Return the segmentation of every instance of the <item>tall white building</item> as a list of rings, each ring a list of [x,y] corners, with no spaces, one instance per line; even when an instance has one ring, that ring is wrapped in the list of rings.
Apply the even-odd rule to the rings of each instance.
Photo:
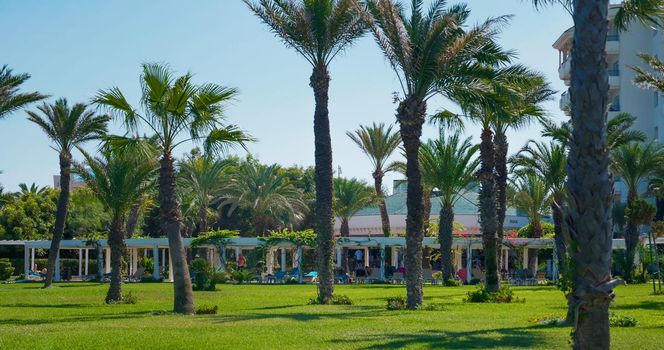
[[[636,54],[645,53],[658,57],[664,58],[664,38],[662,32],[635,22],[630,25],[627,31],[618,32],[613,23],[613,19],[620,5],[611,5],[609,13],[610,21],[610,27],[606,45],[607,58],[609,69],[609,78],[610,94],[609,119],[620,112],[627,112],[637,117],[634,129],[644,132],[650,140],[658,140],[664,132],[664,100],[660,97],[658,92],[641,89],[632,83],[636,73],[628,67],[631,65],[645,67],[646,65]],[[573,33],[573,27],[564,32],[552,46],[559,51],[559,76],[569,87],[571,76],[571,62]],[[560,100],[560,108],[568,114],[570,101],[569,92],[564,91]]]

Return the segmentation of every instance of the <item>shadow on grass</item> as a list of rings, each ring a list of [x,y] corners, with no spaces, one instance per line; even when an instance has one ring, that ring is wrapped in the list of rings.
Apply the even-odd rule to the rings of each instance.
[[[16,308],[64,308],[62,309],[71,308],[78,308],[83,307],[88,305],[86,304],[39,304],[19,303],[0,305],[1,307]]]
[[[616,310],[633,310],[638,309],[651,310],[655,310],[659,311],[664,310],[664,301],[641,301],[638,303],[620,304],[611,306],[611,309]]]
[[[360,338],[359,341],[364,342],[373,342],[377,344],[367,346],[360,349],[400,349],[406,347],[440,348],[451,349],[484,349],[496,347],[497,345],[513,348],[531,348],[544,343],[545,339],[530,331],[539,327],[539,326],[527,327],[490,329],[457,332],[453,331],[444,331],[430,330],[417,334],[410,334],[398,333],[368,336],[365,338]],[[334,343],[339,343],[344,342],[344,340],[335,340]]]
[[[0,325],[22,325],[27,326],[49,324],[85,322],[97,322],[107,320],[117,320],[121,319],[125,320],[130,319],[143,318],[151,315],[151,313],[147,311],[138,311],[136,312],[128,312],[108,314],[94,314],[82,316],[57,317],[53,318],[25,319],[0,319]]]
[[[375,308],[361,308],[367,311],[353,312],[348,309],[337,312],[304,312],[282,313],[275,314],[265,313],[254,313],[238,315],[217,316],[213,317],[212,321],[218,323],[229,323],[260,320],[281,319],[294,321],[305,322],[315,321],[329,319],[344,320],[348,320],[372,317],[376,316],[378,310]],[[358,308],[355,306],[350,306],[353,310]],[[387,313],[386,315],[380,317],[388,317]]]

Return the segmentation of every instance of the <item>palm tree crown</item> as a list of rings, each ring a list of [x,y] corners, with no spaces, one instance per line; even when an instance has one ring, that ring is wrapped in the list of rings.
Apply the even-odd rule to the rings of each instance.
[[[43,99],[49,96],[40,94],[39,92],[25,93],[19,93],[18,90],[21,85],[31,77],[28,73],[13,75],[11,70],[5,65],[0,68],[0,119],[12,112],[16,111],[29,104]]]
[[[387,161],[399,146],[402,141],[398,132],[394,131],[392,125],[386,126],[386,123],[373,123],[373,126],[362,126],[353,132],[347,132],[346,134],[367,156],[370,160],[373,168],[376,173],[384,174],[387,170]]]
[[[343,221],[347,221],[359,211],[364,208],[375,203],[378,198],[373,189],[364,182],[356,179],[334,178],[334,193],[335,197],[334,208],[335,215]]]

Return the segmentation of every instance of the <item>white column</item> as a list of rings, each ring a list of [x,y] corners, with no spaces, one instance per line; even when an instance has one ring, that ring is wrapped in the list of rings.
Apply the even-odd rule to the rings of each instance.
[[[342,253],[343,249],[341,247],[337,247],[336,250],[336,266],[337,268],[341,268],[342,266]]]
[[[269,274],[273,274],[274,270],[274,250],[270,248],[267,250],[266,259],[266,265],[267,271],[265,271]]]
[[[241,248],[239,247],[235,247],[235,258],[236,264],[239,260],[239,257],[241,253]]]
[[[169,260],[169,282],[173,282],[173,269],[172,262],[171,251],[169,247],[169,252],[168,256]]]
[[[165,269],[166,265],[166,248],[162,248],[164,249],[161,249],[161,264],[162,270]]]
[[[221,271],[225,271],[226,269],[226,263],[227,259],[226,254],[226,247],[225,245],[221,245],[220,248],[220,255]]]
[[[153,278],[154,280],[158,280],[160,276],[159,271],[159,249],[158,245],[155,244],[153,247]]]
[[[505,248],[503,248],[503,268],[505,271],[509,271],[509,249]]]
[[[56,256],[55,268],[54,275],[54,279],[57,283],[58,282],[61,280],[60,267],[60,250],[58,250],[58,252]]]
[[[366,247],[364,249],[364,266],[369,266],[369,249],[370,248]]]
[[[89,273],[89,250],[87,247],[85,250],[85,264],[84,275],[86,275],[86,277]]]
[[[523,259],[522,263],[523,265],[522,269],[527,270],[529,266],[528,265],[528,249],[526,245],[523,249]]]
[[[459,247],[454,250],[455,258],[455,272],[462,268],[462,252]]]
[[[398,268],[398,248],[396,247],[391,247],[391,266]]]
[[[281,250],[281,260],[280,258],[281,271],[284,272],[286,271],[286,252],[285,248],[282,247]]]
[[[467,263],[466,261],[467,269],[466,267],[467,273],[467,281],[465,282],[469,283],[472,279],[472,249],[471,245],[468,245],[467,252]]]
[[[30,269],[34,269],[34,270],[38,269],[35,267],[35,248],[30,248],[31,260],[31,262]]]
[[[83,259],[83,249],[79,249],[79,262],[78,275],[81,279],[83,275],[83,269],[82,265]]]
[[[32,268],[33,267],[29,266],[30,262],[30,248],[29,248],[26,246],[24,246],[24,274],[26,279],[28,278],[29,274],[29,273]]]
[[[385,276],[385,246],[381,245],[379,246],[380,252],[380,279],[381,281],[384,280]]]
[[[104,257],[105,269],[105,273],[110,273],[111,271],[111,266],[110,248],[108,249],[104,249]]]
[[[132,268],[131,275],[135,274],[137,272],[138,266],[138,248],[132,248],[131,253],[132,251],[131,257],[132,255]]]

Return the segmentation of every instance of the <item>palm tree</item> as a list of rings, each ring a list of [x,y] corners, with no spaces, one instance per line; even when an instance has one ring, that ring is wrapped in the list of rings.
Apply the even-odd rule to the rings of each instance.
[[[0,120],[8,114],[27,106],[28,104],[39,101],[48,97],[37,92],[25,93],[18,93],[19,87],[29,79],[30,75],[26,73],[14,75],[12,69],[9,69],[7,65],[3,65],[0,69]]]
[[[565,236],[566,230],[564,227],[563,212],[565,205],[565,186],[567,162],[567,150],[565,146],[556,142],[545,143],[531,140],[514,156],[510,158],[511,167],[511,171],[516,174],[532,174],[543,180],[547,187],[551,189],[552,195],[550,209],[553,217],[555,237],[556,249],[558,260],[559,271],[563,271],[567,254],[567,245],[569,242],[569,238]]]
[[[229,216],[239,207],[250,209],[256,235],[265,236],[269,231],[277,226],[285,227],[302,219],[308,207],[302,192],[287,181],[285,175],[279,173],[280,168],[276,164],[269,166],[259,164],[254,161],[246,161],[224,186],[222,192],[224,198],[219,207],[230,205]]]
[[[647,138],[643,132],[631,129],[636,121],[636,117],[627,112],[621,112],[607,120],[607,146],[610,150],[614,150],[623,145],[633,142],[644,142]],[[564,122],[559,125],[547,121],[543,121],[544,131],[542,136],[550,137],[554,140],[560,143],[566,147],[569,147],[572,139],[572,125],[568,122]]]
[[[125,236],[125,221],[133,203],[137,202],[141,197],[151,189],[155,182],[158,166],[156,159],[157,153],[152,157],[141,154],[131,154],[127,152],[112,152],[105,149],[98,158],[83,152],[86,161],[85,166],[81,165],[77,167],[77,172],[86,182],[109,212],[111,217],[111,221],[108,233],[108,241],[111,251],[111,276],[110,285],[105,299],[106,303],[113,303],[122,301],[122,271],[123,265],[122,260],[126,253]]]
[[[565,4],[574,21],[574,44],[571,65],[571,84],[570,89],[573,136],[570,145],[567,186],[569,198],[566,216],[574,246],[572,257],[576,265],[572,301],[575,310],[576,320],[573,332],[573,348],[578,349],[610,349],[609,305],[613,297],[612,289],[620,282],[611,278],[612,228],[611,213],[613,190],[613,179],[609,170],[610,156],[607,146],[607,107],[609,103],[609,90],[605,44],[609,27],[609,0],[532,0],[536,6],[555,3]],[[662,13],[662,1],[625,0],[613,21],[619,29],[625,29],[629,22],[635,19],[657,25]]]
[[[48,187],[42,187],[40,188],[37,184],[33,183],[29,186],[28,185],[24,183],[20,183],[19,186],[19,190],[20,188],[21,195],[30,194],[40,194],[46,191]]]
[[[507,155],[509,147],[506,134],[508,129],[518,129],[527,125],[535,118],[541,121],[545,118],[546,111],[539,105],[550,99],[555,93],[542,75],[534,72],[525,72],[524,76],[511,82],[509,87],[514,93],[515,98],[508,102],[509,106],[505,118],[495,118],[493,128],[496,163],[495,174],[497,207],[496,209],[498,226],[497,227],[497,236],[501,243],[503,238],[503,228],[507,207],[506,191],[508,178]]]
[[[626,208],[630,208],[636,200],[640,198],[639,187],[650,178],[656,176],[664,161],[664,148],[658,143],[652,142],[647,144],[639,143],[632,143],[621,146],[613,152],[612,169],[614,173],[620,177],[627,187],[628,190]],[[633,219],[628,216],[625,233],[626,255],[626,265],[628,270],[624,272],[626,279],[631,281],[633,277],[633,263],[639,236],[638,225]]]
[[[237,94],[237,89],[211,84],[195,85],[190,72],[177,78],[167,65],[148,63],[142,65],[141,86],[141,104],[144,110],[143,115],[129,103],[119,88],[115,87],[108,90],[98,92],[93,101],[111,111],[121,118],[130,132],[137,132],[140,126],[150,128],[161,152],[159,183],[159,197],[162,232],[168,237],[174,273],[174,313],[194,314],[194,305],[191,281],[181,234],[181,212],[177,194],[176,174],[174,165],[173,150],[178,146],[190,141],[204,144],[206,149],[211,152],[221,152],[232,146],[243,145],[252,139],[234,125],[223,125],[224,108]],[[112,141],[113,148],[126,149],[136,144],[136,140],[115,136]]]
[[[424,0],[413,0],[410,13],[406,13],[401,3],[390,0],[370,0],[365,3],[370,15],[368,20],[376,41],[398,77],[403,95],[399,102],[396,114],[406,155],[408,184],[407,195],[408,214],[406,224],[406,260],[407,308],[416,310],[422,303],[422,247],[424,219],[423,189],[419,161],[420,138],[427,111],[427,101],[433,96],[442,95],[454,101],[462,99],[481,99],[483,95],[474,90],[474,81],[479,77],[490,75],[491,71],[483,65],[509,61],[510,55],[499,48],[494,41],[498,26],[506,22],[506,17],[490,19],[466,31],[463,27],[470,12],[464,4],[445,8],[445,1],[434,1],[429,10],[424,12]]]
[[[98,139],[106,134],[108,122],[111,118],[106,115],[98,115],[93,111],[87,110],[87,105],[79,103],[69,107],[67,100],[63,98],[50,105],[45,103],[37,108],[42,114],[32,111],[28,111],[28,120],[38,125],[53,143],[52,148],[59,153],[60,177],[60,192],[57,206],[56,219],[49,254],[44,288],[51,287],[56,260],[59,255],[59,249],[65,226],[69,204],[70,192],[70,174],[72,166],[72,150],[89,141]]]
[[[316,197],[315,209],[319,274],[318,299],[321,304],[327,304],[332,297],[334,281],[333,264],[333,251],[334,247],[332,202],[333,198],[333,185],[332,150],[328,108],[330,75],[328,68],[333,59],[351,45],[366,32],[366,27],[362,19],[356,0],[259,0],[257,4],[250,0],[243,0],[254,13],[288,46],[295,50],[311,64],[313,70],[309,83],[313,90],[315,101],[314,124],[315,153]]]
[[[510,191],[514,195],[509,200],[516,208],[526,213],[530,220],[529,224],[532,234],[530,238],[541,238],[542,234],[541,217],[550,210],[552,199],[552,192],[546,181],[536,174],[531,172],[516,174],[511,184],[512,188]],[[535,274],[537,270],[535,255],[530,255],[529,268],[531,273]]]
[[[462,139],[458,133],[446,138],[441,132],[440,138],[436,140],[431,140],[422,146],[420,154],[420,161],[422,172],[422,180],[426,187],[436,189],[440,194],[441,209],[439,215],[438,238],[440,245],[443,279],[454,278],[454,273],[452,253],[454,214],[454,204],[462,197],[464,193],[471,190],[475,186],[474,175],[479,165],[479,160],[474,158],[480,146],[473,145],[470,138]]]
[[[380,197],[378,204],[380,212],[383,233],[386,237],[390,237],[390,223],[385,201],[382,183],[385,173],[389,170],[387,162],[390,157],[399,146],[401,142],[400,136],[398,132],[392,130],[392,125],[386,127],[385,123],[373,123],[373,126],[362,126],[353,132],[346,132],[347,136],[368,156],[373,167],[373,172],[374,184],[376,195]]]
[[[198,218],[197,229],[198,233],[203,233],[208,232],[208,215],[210,204],[220,197],[224,179],[223,177],[229,165],[228,161],[218,159],[208,153],[198,157],[192,157],[186,161],[180,162],[178,178],[180,187],[192,192],[195,206],[198,210]]]
[[[358,211],[377,202],[380,202],[380,199],[373,189],[364,182],[356,179],[335,178],[333,181],[335,198],[334,203],[334,214],[341,220],[340,233],[341,237],[350,237],[349,226],[349,221]],[[348,249],[343,247],[343,264],[345,271],[349,271],[348,256]]]

